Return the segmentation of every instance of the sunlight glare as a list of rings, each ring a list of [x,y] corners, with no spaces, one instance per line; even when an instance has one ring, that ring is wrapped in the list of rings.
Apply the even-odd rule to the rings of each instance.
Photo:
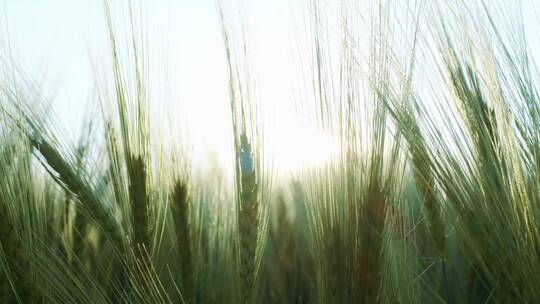
[[[306,168],[319,167],[339,155],[339,145],[336,139],[329,134],[324,132],[313,126],[305,125],[296,122],[290,121],[273,127],[267,131],[265,142],[265,151],[271,159],[276,170],[285,173],[294,173]]]

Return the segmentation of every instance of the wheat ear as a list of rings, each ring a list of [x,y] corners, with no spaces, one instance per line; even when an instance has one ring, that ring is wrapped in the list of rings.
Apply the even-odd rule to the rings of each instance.
[[[191,239],[189,221],[189,206],[190,198],[187,184],[183,181],[177,180],[174,185],[171,210],[172,210],[176,233],[177,248],[179,256],[180,268],[182,279],[182,290],[185,296],[186,302],[190,303],[194,303],[195,289],[194,284],[192,260]]]
[[[151,237],[149,227],[149,199],[146,179],[147,181],[147,169],[143,159],[141,156],[133,156],[129,155],[130,161],[128,162],[129,168],[129,193],[132,206],[133,225],[134,235],[134,240],[135,244],[143,244],[147,250],[150,248],[150,243]]]
[[[50,168],[52,168],[58,175],[53,177],[64,187],[77,197],[85,209],[89,211],[110,237],[113,242],[118,248],[122,248],[123,244],[123,234],[121,225],[114,216],[112,210],[106,207],[95,195],[88,184],[84,182],[80,176],[76,174],[73,169],[65,159],[61,156],[60,152],[44,139],[37,139],[31,136],[29,139],[33,147],[38,151]]]
[[[250,301],[252,295],[251,293],[255,279],[255,264],[258,233],[258,224],[259,220],[258,215],[259,206],[257,180],[253,163],[253,157],[251,147],[245,134],[242,134],[240,142],[240,172],[241,176],[240,181],[240,204],[238,212],[240,247],[240,275],[242,300],[246,303]]]
[[[20,299],[23,303],[31,303],[34,295],[34,287],[30,275],[29,262],[29,258],[22,246],[20,239],[15,230],[15,225],[12,218],[9,213],[8,206],[4,195],[0,193],[0,243],[8,262],[14,276],[14,281],[17,292]]]

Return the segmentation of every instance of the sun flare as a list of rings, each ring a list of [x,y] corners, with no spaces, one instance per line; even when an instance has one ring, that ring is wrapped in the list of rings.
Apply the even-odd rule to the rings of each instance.
[[[265,140],[265,153],[267,153],[277,171],[288,173],[294,173],[306,168],[312,168],[322,165],[336,157],[339,152],[339,143],[332,135],[313,126],[305,125],[292,121],[287,123],[283,123],[268,130]]]

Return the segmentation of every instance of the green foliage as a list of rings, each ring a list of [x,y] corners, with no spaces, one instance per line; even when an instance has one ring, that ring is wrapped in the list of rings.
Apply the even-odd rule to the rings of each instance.
[[[327,21],[333,17],[321,1],[312,0],[307,11],[308,46],[301,51],[311,66],[302,72],[308,83],[304,89],[318,127],[335,137],[340,152],[330,161],[296,172],[293,179],[277,181],[264,153],[263,127],[247,41],[228,8],[218,5],[228,74],[234,157],[233,183],[228,183],[220,169],[195,170],[184,146],[165,155],[150,118],[150,93],[143,28],[136,11],[129,5],[126,20],[117,21],[111,3],[104,1],[111,51],[111,91],[98,91],[103,113],[90,121],[104,134],[84,133],[77,145],[70,142],[43,107],[44,96],[27,81],[3,77],[0,86],[0,303],[495,303],[534,303],[540,296],[540,102],[537,91],[538,81],[522,29],[504,18],[503,9],[490,9],[481,2],[468,4],[407,2],[403,14],[397,1],[387,0],[366,6],[368,30],[362,37],[355,3],[341,2],[337,44],[328,35]],[[431,67],[417,65],[421,58],[432,63]],[[116,24],[127,24],[126,34]]]

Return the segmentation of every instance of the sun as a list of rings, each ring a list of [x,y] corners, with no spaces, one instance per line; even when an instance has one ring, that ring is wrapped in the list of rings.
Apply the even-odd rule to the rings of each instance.
[[[339,142],[330,134],[321,130],[317,127],[293,121],[287,121],[289,122],[277,124],[266,130],[264,141],[266,158],[271,160],[274,168],[280,172],[285,174],[298,172],[303,169],[320,166],[337,157],[339,153]]]

